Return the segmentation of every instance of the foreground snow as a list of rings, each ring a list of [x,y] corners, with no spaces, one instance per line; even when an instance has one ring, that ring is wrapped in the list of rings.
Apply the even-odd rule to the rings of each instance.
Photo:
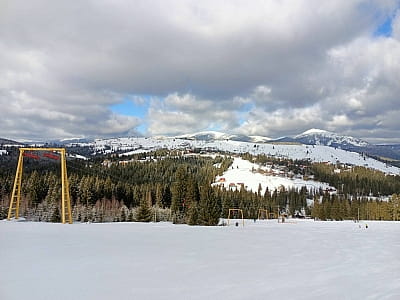
[[[400,222],[368,222],[368,229],[352,222],[328,222],[300,221],[296,223],[279,224],[274,220],[257,222],[247,221],[245,227],[193,227],[163,223],[144,224],[140,223],[80,224],[69,225],[42,223],[0,221],[0,299],[253,299],[400,299],[400,241]]]

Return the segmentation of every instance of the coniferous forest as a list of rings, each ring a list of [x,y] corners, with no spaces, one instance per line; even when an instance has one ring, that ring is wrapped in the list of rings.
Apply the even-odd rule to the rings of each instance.
[[[178,151],[160,150],[152,153],[132,155],[128,161],[122,161],[115,155],[96,157],[89,160],[68,159],[67,164],[74,221],[84,222],[167,221],[192,225],[217,225],[220,218],[227,218],[229,208],[239,208],[243,210],[244,218],[258,219],[260,210],[269,212],[262,217],[277,218],[281,213],[295,217],[311,217],[321,220],[398,220],[400,213],[400,198],[397,194],[400,190],[400,176],[388,176],[383,173],[360,167],[348,167],[320,164],[313,164],[307,161],[297,161],[245,154],[242,158],[262,164],[268,163],[287,167],[292,172],[324,182],[336,187],[338,192],[334,194],[321,190],[309,191],[305,188],[288,190],[283,187],[277,190],[253,193],[244,189],[228,190],[212,185],[217,175],[221,175],[231,164],[233,159],[228,155],[201,156],[197,155],[185,155]],[[61,196],[60,167],[58,163],[50,159],[36,160],[25,157],[20,215],[30,220],[53,222],[60,222],[60,200]],[[10,155],[0,157],[0,219],[6,218],[13,185],[18,154],[16,149],[10,149]],[[383,195],[392,195],[389,199],[382,198]]]

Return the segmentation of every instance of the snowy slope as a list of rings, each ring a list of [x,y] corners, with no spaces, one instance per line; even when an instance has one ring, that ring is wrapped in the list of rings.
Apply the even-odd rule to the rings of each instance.
[[[172,299],[181,300],[227,299],[232,300],[261,299],[400,299],[400,261],[397,256],[400,251],[400,222],[368,222],[369,229],[352,222],[328,222],[300,221],[283,224],[272,221],[247,221],[244,227],[194,227],[164,223],[149,223],[74,224],[69,225],[42,223],[0,221],[0,299],[14,300],[25,299],[61,300],[114,299]]]
[[[262,136],[249,136],[241,134],[229,134],[221,132],[215,131],[201,131],[203,132],[199,132],[191,134],[187,134],[174,137],[174,138],[183,139],[195,140],[204,141],[227,140],[246,142],[250,142],[263,143],[268,141],[272,139]]]
[[[191,134],[187,134],[174,137],[176,138],[181,139],[202,140],[208,141],[211,140],[221,140],[221,139],[225,140],[229,138],[229,134],[226,134],[222,132],[214,131],[204,131],[195,133]]]
[[[267,188],[272,193],[275,189],[279,190],[282,185],[286,189],[293,188],[297,188],[299,189],[305,186],[309,191],[322,189],[324,190],[329,189],[333,190],[335,189],[328,184],[311,180],[306,181],[302,179],[294,179],[281,176],[263,174],[257,171],[261,166],[239,158],[235,158],[231,167],[221,176],[217,176],[214,185],[223,186],[227,189],[240,189],[242,184],[245,188],[247,190],[254,192],[258,192],[259,187],[261,184],[261,193],[264,194]],[[271,174],[274,170],[278,174],[278,170],[268,169]]]
[[[262,136],[249,136],[252,140],[252,142],[259,143],[264,143],[272,140],[271,138]]]
[[[286,138],[296,142],[311,145],[321,145],[346,148],[351,146],[356,147],[364,147],[369,145],[368,143],[360,139],[349,136],[341,135],[328,131],[312,128],[292,138]],[[246,142],[255,142],[264,143],[272,140],[270,138],[261,136],[250,136],[239,134],[231,134],[215,131],[204,131],[196,133],[181,135],[173,138],[203,141],[209,141],[226,140]]]
[[[11,146],[21,146],[22,148],[23,144],[21,143],[13,140],[2,138],[0,138],[0,144],[8,147]]]
[[[400,174],[400,169],[368,157],[364,157],[357,153],[320,145],[296,145],[274,144],[259,144],[226,140],[209,141],[205,141],[178,139],[165,139],[127,137],[123,138],[105,139],[96,140],[92,143],[80,144],[94,147],[98,151],[113,152],[118,151],[127,152],[135,150],[135,153],[144,152],[165,148],[166,149],[192,149],[196,148],[208,151],[225,151],[231,153],[249,153],[255,155],[260,154],[293,159],[308,159],[314,162],[326,162],[335,163],[337,162],[362,166],[378,170],[392,174]],[[109,146],[110,150],[104,150]]]
[[[314,145],[321,145],[337,147],[346,147],[350,146],[363,147],[370,145],[368,143],[360,139],[349,136],[345,136],[341,135],[331,132],[319,129],[311,129],[306,131],[301,134],[294,137],[294,140],[305,144]]]

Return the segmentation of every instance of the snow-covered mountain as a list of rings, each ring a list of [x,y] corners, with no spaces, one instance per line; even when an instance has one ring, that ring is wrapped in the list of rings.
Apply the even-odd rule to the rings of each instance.
[[[206,141],[227,140],[246,142],[250,142],[261,143],[266,142],[271,140],[270,138],[262,136],[249,136],[241,134],[229,134],[221,132],[215,131],[204,131],[200,132],[197,132],[197,133],[175,136],[175,138],[190,140]]]
[[[24,144],[16,141],[3,138],[0,138],[0,145],[22,145]]]
[[[360,139],[319,129],[311,129],[292,137],[284,137],[277,139],[272,139],[262,136],[254,136],[239,134],[231,134],[215,131],[205,131],[177,136],[173,137],[169,136],[147,137],[125,137],[93,140],[89,139],[74,139],[54,141],[49,143],[53,145],[74,146],[87,146],[102,149],[102,153],[129,151],[141,151],[141,149],[146,148],[147,143],[142,143],[139,141],[153,141],[149,149],[153,149],[156,143],[158,149],[163,146],[170,148],[172,143],[177,149],[190,148],[214,147],[217,142],[232,142],[253,143],[252,147],[257,147],[257,149],[265,147],[273,147],[272,145],[282,144],[299,146],[303,145],[326,146],[368,155],[391,163],[400,166],[400,145],[374,145]],[[79,154],[86,155],[89,153],[81,149]],[[239,148],[243,149],[248,147],[243,144]],[[225,145],[220,149],[216,147],[220,150],[225,150]],[[271,146],[263,146],[268,144]]]
[[[233,141],[250,142],[260,143],[273,142],[289,142],[310,145],[322,145],[346,149],[356,147],[365,147],[370,144],[360,139],[331,132],[319,129],[311,129],[292,137],[286,137],[273,140],[271,138],[260,136],[251,136],[240,134],[231,134],[215,131],[206,131],[176,136],[174,137],[176,138],[188,140],[207,141],[229,140]]]
[[[192,140],[201,140],[205,141],[218,140],[228,140],[230,136],[231,135],[222,132],[214,131],[202,131],[202,132],[180,135],[174,137],[174,138]]]
[[[78,143],[84,143],[93,141],[94,140],[90,138],[86,138],[79,137],[75,138],[68,138],[62,139],[58,141],[50,141],[50,143],[59,143],[63,144]]]
[[[400,160],[400,145],[377,145],[371,144],[361,139],[349,136],[339,134],[319,129],[310,129],[292,138],[282,138],[280,142],[290,142],[311,145],[323,145],[350,151],[367,154],[367,155],[376,157],[390,161],[396,161]]]
[[[229,140],[192,140],[180,138],[145,138],[125,137],[127,138],[100,139],[93,142],[80,144],[80,147],[85,147],[89,148],[92,154],[98,154],[117,153],[121,156],[139,153],[144,153],[160,149],[181,150],[199,152],[203,151],[212,152],[222,152],[236,154],[249,153],[253,155],[264,154],[269,156],[287,158],[297,160],[305,159],[315,162],[339,163],[362,166],[393,174],[400,174],[400,169],[382,162],[358,153],[332,147],[320,145],[287,144],[281,143],[264,143],[244,142]]]
[[[298,142],[305,144],[312,145],[323,145],[327,146],[343,148],[352,147],[365,147],[370,144],[360,139],[349,136],[341,135],[331,132],[319,129],[310,129],[300,134],[295,136],[293,139]]]
[[[251,142],[256,143],[285,142],[312,145],[322,145],[346,149],[350,146],[355,147],[364,147],[370,145],[369,143],[360,139],[349,136],[340,135],[335,133],[319,129],[311,129],[292,137],[285,137],[274,139],[268,137],[256,135],[232,134],[216,131],[204,131],[174,136],[160,136],[152,137],[160,140],[177,139],[197,141],[228,141]],[[52,140],[50,143],[66,144],[75,143],[88,143],[93,141],[92,139],[84,138],[77,138],[75,139],[64,139],[56,141]]]

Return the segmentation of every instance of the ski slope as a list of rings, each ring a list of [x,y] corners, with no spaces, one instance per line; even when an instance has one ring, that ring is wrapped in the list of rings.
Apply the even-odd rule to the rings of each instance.
[[[257,299],[400,299],[400,222],[368,222],[368,229],[350,221],[336,222],[316,222],[308,220],[279,224],[274,220],[264,221],[247,221],[244,227],[194,227],[164,223],[126,223],[76,224],[68,225],[44,223],[0,221],[0,299],[14,300],[21,299],[76,299],[158,299],[228,299],[232,300]]]
[[[273,175],[268,175],[257,172],[258,169],[265,169],[271,172],[278,172],[280,171],[270,168],[263,168],[259,165],[245,160],[239,157],[235,157],[231,166],[221,176],[217,176],[213,185],[222,186],[227,189],[240,189],[242,185],[243,185],[247,191],[258,192],[260,186],[261,188],[260,193],[264,194],[267,188],[272,193],[275,189],[279,190],[283,186],[287,190],[293,188],[301,189],[302,187],[306,187],[308,191],[318,191],[319,189],[326,190],[337,190],[328,184],[312,180],[306,180]]]
[[[262,154],[278,157],[301,160],[302,159],[308,159],[314,162],[327,162],[334,163],[339,162],[345,164],[357,165],[379,170],[386,173],[400,175],[400,169],[368,157],[362,157],[359,153],[347,151],[327,146],[317,145],[269,144],[262,144],[225,140],[205,141],[163,138],[147,138],[125,137],[124,138],[104,139],[95,140],[93,143],[80,143],[84,146],[91,146],[97,151],[104,151],[109,154],[116,151],[132,153],[137,153],[146,152],[159,149],[176,149],[187,150],[196,148],[206,151],[222,151],[235,154],[248,153],[255,155]],[[110,147],[110,149],[105,148]]]

